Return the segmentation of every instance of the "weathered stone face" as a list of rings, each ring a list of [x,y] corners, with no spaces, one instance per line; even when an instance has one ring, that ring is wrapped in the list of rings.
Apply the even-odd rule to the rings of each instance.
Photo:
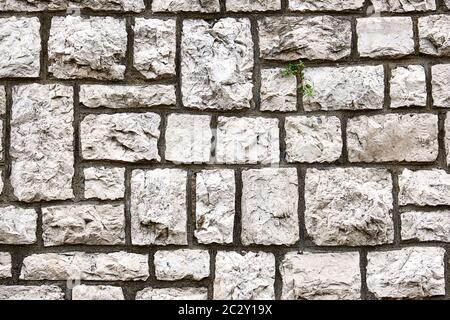
[[[170,251],[157,251],[154,256],[155,272],[157,280],[173,281],[186,279],[191,280],[201,280],[208,277],[210,273],[210,257],[208,251],[204,250],[185,250]]]
[[[35,209],[25,209],[12,206],[0,207],[0,244],[31,244],[36,242],[36,236],[37,214]]]
[[[89,199],[96,198],[103,200],[116,200],[124,197],[125,189],[125,169],[123,168],[92,167],[84,169],[84,181],[85,189],[84,196]]]
[[[252,74],[254,65],[253,52],[253,42],[251,32],[250,19],[244,19],[224,18],[214,22],[209,22],[202,20],[185,20],[183,24],[183,31],[181,49],[181,70],[183,103],[185,107],[201,109],[218,109],[225,110],[250,108],[252,104],[253,93]]]
[[[73,288],[72,293],[72,300],[125,300],[122,289],[123,288],[117,287],[101,285],[95,286],[82,285],[78,285]]]
[[[117,19],[110,17],[97,17],[85,18],[70,16],[65,17],[53,17],[48,45],[49,65],[49,71],[54,77],[64,79],[90,78],[102,80],[113,79],[124,79],[125,67],[122,62],[125,57],[127,42],[127,35],[124,19]]]
[[[351,52],[351,24],[349,20],[330,16],[311,17],[310,18],[298,17],[269,17],[259,20],[259,27],[261,58],[271,60],[282,60],[291,61],[300,59],[317,60],[338,60],[349,56]]]
[[[448,31],[450,28],[450,17],[447,15],[436,15],[434,16],[420,17],[418,22],[419,28],[419,32],[420,52],[423,53],[436,56],[450,56],[450,35]]]
[[[211,13],[220,11],[220,5],[219,0],[154,0],[152,4],[152,8],[153,12],[168,12],[166,11],[175,12],[205,12]]]
[[[289,0],[289,9],[296,11],[336,11],[353,10],[362,9],[364,5],[365,0],[342,0],[338,1],[330,0]]]
[[[0,114],[4,114],[6,111],[6,91],[4,86],[0,86]]]
[[[432,87],[433,103],[435,107],[439,107],[450,108],[450,97],[448,93],[450,89],[450,64],[441,64],[432,66]]]
[[[116,0],[112,1],[108,0],[50,0],[52,1],[44,0],[5,0],[0,3],[0,11],[26,11],[30,12],[41,11],[53,11],[66,10],[69,8],[84,8],[94,10],[119,11],[142,12],[145,8],[144,0]]]
[[[425,71],[423,67],[424,66],[413,65],[405,67],[398,67],[392,70],[392,75],[390,81],[391,108],[395,108],[415,106],[426,106],[427,99]]]
[[[263,11],[273,11],[281,9],[281,0],[244,0],[246,1],[238,0],[228,0],[226,3],[226,10],[233,12],[240,12]]]
[[[445,291],[444,264],[444,258],[445,250],[441,248],[423,247],[419,248],[407,248],[399,250],[384,252],[369,252],[367,257],[368,261],[367,268],[367,281],[368,289],[378,298],[423,298],[444,295]]]
[[[308,235],[316,245],[327,246],[345,245],[349,246],[376,245],[393,242],[394,232],[392,216],[393,203],[392,192],[392,179],[390,174],[387,170],[377,169],[349,168],[338,168],[325,170],[309,169],[306,174],[305,191],[305,222]]]
[[[403,12],[426,11],[436,10],[436,2],[433,0],[376,0],[372,0],[375,10],[375,12],[399,12],[399,13]]]
[[[133,171],[131,179],[131,219],[132,241],[133,245],[148,245],[152,244],[163,245],[175,244],[182,245],[187,244],[187,232],[186,228],[187,214],[187,202],[186,194],[187,174],[185,171],[177,169],[157,169],[155,170],[137,170]]]
[[[64,294],[61,288],[57,286],[52,285],[32,286],[13,285],[9,286],[1,285],[0,288],[0,300],[64,300]]]
[[[261,111],[281,111],[285,112],[294,111],[297,109],[297,80],[295,76],[285,77],[281,74],[283,69],[277,68],[265,69],[261,70]]]
[[[207,300],[207,288],[147,288],[143,290],[138,292],[137,291],[136,300]]]
[[[280,268],[280,272],[283,280],[282,299],[287,300],[309,299],[314,300],[355,300],[360,299],[360,287],[361,278],[359,266],[359,253],[328,253],[324,254],[308,253],[301,254],[293,253],[288,253],[282,262]]]
[[[272,300],[275,298],[274,293],[275,267],[275,258],[273,254],[261,252],[250,252],[242,254],[235,252],[231,252],[219,251],[216,256],[216,272],[214,284],[214,299],[219,300]]]
[[[435,241],[450,242],[450,233],[447,231],[450,230],[450,211],[445,210],[427,212],[421,211],[415,211],[405,212],[401,214],[401,234],[402,240]]]
[[[11,271],[12,267],[11,256],[9,253],[1,252],[0,253],[0,279],[6,278],[10,278],[12,275]]]

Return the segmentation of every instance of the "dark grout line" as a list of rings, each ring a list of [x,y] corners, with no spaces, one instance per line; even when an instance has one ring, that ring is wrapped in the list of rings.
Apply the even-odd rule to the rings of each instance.
[[[233,232],[233,244],[239,246],[243,243],[241,242],[242,222],[242,192],[243,188],[242,181],[242,169],[235,169],[235,181],[236,185],[235,200],[235,216]]]

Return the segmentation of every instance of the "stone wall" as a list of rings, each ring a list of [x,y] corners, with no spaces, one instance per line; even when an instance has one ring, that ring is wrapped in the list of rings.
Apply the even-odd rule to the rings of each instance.
[[[449,260],[450,224],[450,123],[446,108],[450,107],[450,0],[83,0],[0,0],[0,110],[1,116],[0,299],[319,299],[450,298]],[[297,88],[302,77],[282,77],[282,69],[301,58],[306,64],[304,79],[313,86],[314,96],[304,98]]]

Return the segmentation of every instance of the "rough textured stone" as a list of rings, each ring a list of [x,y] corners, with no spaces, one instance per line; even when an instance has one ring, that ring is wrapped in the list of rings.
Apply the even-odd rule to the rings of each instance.
[[[0,115],[3,115],[6,111],[6,91],[4,86],[0,86]]]
[[[321,16],[319,17],[270,17],[264,18],[259,21],[260,40],[260,49],[262,58],[271,60],[276,59],[286,60],[290,61],[299,59],[320,60],[338,60],[350,55],[351,51],[351,24],[349,20],[330,16]]]
[[[137,292],[136,300],[207,300],[207,288],[194,288],[187,287],[183,288],[147,288],[141,291]]]
[[[134,28],[134,68],[142,74],[145,78],[150,79],[175,75],[176,27],[175,19],[168,20],[136,18]]]
[[[372,58],[385,56],[400,57],[414,53],[413,26],[411,17],[371,17],[369,18],[361,18],[357,19],[358,49],[361,57],[372,57]]]
[[[293,168],[280,169],[266,168],[264,169],[243,171],[242,176],[242,202],[241,206],[242,216],[242,223],[241,240],[244,245],[256,244],[269,245],[288,245],[296,243],[299,239],[298,200],[298,185],[297,170]]]
[[[339,11],[354,10],[363,9],[365,0],[342,0],[338,1],[334,0],[289,0],[289,9],[293,11]]]
[[[66,10],[70,8],[84,8],[94,10],[121,11],[142,12],[145,8],[144,0],[113,0],[115,1],[107,0],[50,0],[52,1],[44,0],[3,0],[0,4],[0,11],[26,11],[30,12],[41,11],[55,11]]]
[[[305,80],[312,85],[314,89],[314,96],[305,99],[304,104],[305,111],[326,110],[354,110],[377,109],[382,109],[384,100],[384,70],[382,65],[377,66],[364,66],[307,68],[305,71]]]
[[[183,245],[187,244],[187,232],[186,228],[187,214],[187,201],[186,197],[187,171],[176,169],[157,169],[155,170],[134,170],[131,179],[131,223],[132,243],[135,245],[148,245],[152,244],[161,245],[165,245],[174,244]]]
[[[227,0],[226,5],[226,10],[233,12],[242,12],[263,11],[272,11],[281,10],[281,0]]]
[[[287,117],[285,125],[286,135],[286,158],[288,162],[305,162],[309,163],[320,162],[333,162],[339,159],[342,153],[343,143],[342,139],[341,124],[340,120],[336,117],[327,117],[323,116],[317,117],[309,117],[299,116],[297,117]]]
[[[250,108],[252,104],[253,91],[252,74],[254,65],[253,52],[253,44],[250,20],[246,19],[225,18],[212,23],[202,20],[185,20],[183,24],[183,31],[181,49],[181,70],[183,103],[185,107],[203,109],[220,109],[224,110]]]
[[[0,61],[0,78],[5,77],[38,77],[40,69],[40,53],[41,49],[40,42],[40,23],[37,17],[28,18],[26,17],[11,17],[7,18],[0,18],[0,55],[2,58]]]
[[[167,251],[157,251],[154,256],[155,272],[156,278],[159,280],[173,281],[186,279],[195,280],[201,280],[208,277],[210,273],[210,257],[207,250],[183,250]]]
[[[52,20],[48,45],[49,65],[48,71],[57,78],[69,79],[80,78],[92,78],[101,80],[112,79],[124,79],[125,67],[123,63],[125,56],[127,44],[127,36],[125,24],[125,20],[108,17],[100,17],[82,18],[78,16],[68,16],[64,17],[54,17]]]
[[[426,106],[427,99],[426,82],[425,71],[423,66],[415,65],[404,67],[398,67],[392,70],[392,75],[390,81],[391,108],[396,108],[414,106]]]
[[[300,254],[292,252],[286,255],[280,266],[280,271],[283,283],[282,296],[282,300],[296,300],[300,299],[317,300],[355,300],[360,298],[361,279],[358,253],[308,253]]]
[[[326,170],[309,169],[306,174],[305,191],[305,222],[307,231],[315,244],[327,246],[334,245],[360,246],[375,245],[390,243],[394,240],[394,233],[392,215],[393,204],[392,191],[392,179],[390,173],[386,170],[381,169],[349,168],[339,168]]]
[[[436,4],[435,0],[371,0],[374,6],[375,12],[408,12],[423,11],[427,11],[436,10]]]
[[[153,12],[165,12],[169,11],[174,12],[200,12],[211,13],[220,11],[220,5],[219,0],[153,0],[152,7]]]
[[[445,122],[445,146],[446,150],[447,164],[450,165],[450,115],[448,114],[447,114]]]
[[[364,116],[353,118],[349,120],[347,128],[348,146],[348,157],[351,162],[381,162],[398,161],[421,162],[435,161],[438,155],[438,119],[437,115],[429,114],[387,114],[368,117]]]
[[[48,207],[42,208],[43,220],[43,240],[45,246],[51,246],[69,244],[106,245],[125,244],[125,211],[123,205],[107,205],[65,205]]]
[[[72,189],[73,165],[73,91],[71,87],[59,85],[46,85],[33,84],[13,87],[13,100],[11,122],[11,135],[10,154],[12,159],[11,182],[14,189],[14,194],[19,200],[27,202],[45,200],[70,199],[73,195]]]
[[[36,234],[37,214],[35,209],[25,209],[12,206],[0,207],[0,244],[31,244],[36,242]]]
[[[218,117],[217,136],[216,160],[220,163],[261,163],[265,164],[274,163],[278,163],[280,159],[278,119],[270,118],[249,118],[227,117]]]
[[[92,167],[84,169],[84,177],[85,193],[84,191],[85,198],[97,198],[103,200],[112,200],[124,198],[125,188],[125,169],[123,168]]]
[[[198,173],[196,177],[196,225],[195,236],[198,242],[203,244],[218,243],[225,244],[232,243],[234,226],[236,189],[235,184],[235,176],[233,170],[223,169],[225,170],[205,170]]]
[[[278,111],[287,112],[296,110],[297,98],[297,80],[295,76],[283,77],[281,68],[275,68],[271,69],[265,69],[261,70],[261,111]]]
[[[122,114],[113,114],[89,115],[84,118],[80,125],[82,154],[84,159],[97,160],[114,160],[132,162],[143,160],[161,160],[158,151],[157,144],[160,134],[159,128],[160,124],[160,116],[153,113],[146,113],[132,114],[124,113]]]
[[[11,271],[12,267],[11,256],[9,253],[1,252],[0,253],[0,279],[5,278],[10,278],[12,275]]]
[[[3,139],[3,132],[4,121],[0,120],[0,160],[3,160],[4,156]],[[3,188],[3,181],[0,181],[0,194]],[[0,169],[0,175],[2,171]],[[0,179],[1,180],[2,180],[1,176]]]
[[[33,286],[29,286],[13,285],[9,286],[1,285],[0,288],[0,300],[64,300],[64,294],[61,288],[57,286],[51,285]]]
[[[435,170],[423,170],[413,171],[405,169],[399,177],[399,205],[405,205],[412,204],[420,206],[425,206],[450,205],[450,174],[448,174],[443,170],[433,169]]]
[[[444,260],[445,249],[440,248],[407,248],[400,250],[384,252],[368,252],[367,279],[368,289],[378,298],[422,298],[441,295],[445,295]]]
[[[439,211],[428,212],[422,211],[415,211],[405,212],[401,214],[401,234],[402,240],[434,241],[450,242],[450,211],[446,210]]]
[[[170,114],[167,119],[167,126],[165,136],[166,144],[165,155],[165,159],[169,161],[183,163],[205,163],[210,161],[211,149],[212,131],[210,127],[211,120],[211,116],[207,115]]]
[[[72,293],[72,300],[124,300],[123,290],[119,287],[108,286],[104,285],[93,286],[83,285],[78,285],[73,288]]]
[[[440,56],[450,56],[450,15],[434,15],[419,18],[418,27],[419,25],[419,34],[420,52],[431,55]]]
[[[110,109],[144,108],[156,106],[172,106],[176,104],[175,89],[173,85],[151,85],[129,86],[113,85],[115,86],[101,85],[82,85],[80,89],[80,103],[84,106],[90,108],[112,108]]]
[[[219,251],[216,256],[216,264],[214,286],[214,299],[223,300],[273,300],[275,297],[274,291],[275,269],[275,258],[272,253],[256,252],[252,252],[244,253]]]
[[[450,108],[450,64],[441,64],[432,66],[432,85],[433,103],[435,107],[439,107]]]
[[[148,255],[144,255],[124,252],[102,253],[64,252],[66,253],[54,253],[34,254],[24,258],[20,279],[27,280],[65,280],[72,279],[102,281],[134,281],[145,280],[149,277],[148,259]]]

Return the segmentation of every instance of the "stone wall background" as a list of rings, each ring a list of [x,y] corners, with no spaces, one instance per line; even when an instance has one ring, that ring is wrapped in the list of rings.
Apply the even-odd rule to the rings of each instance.
[[[172,0],[97,0],[50,1],[0,0],[0,105],[2,133],[0,232],[0,299],[337,299],[432,298],[449,298],[450,185],[449,164],[450,128],[446,108],[450,107],[450,2],[446,0],[321,0],[317,1],[281,0]],[[299,79],[281,77],[281,70],[301,58],[306,62],[305,77],[314,86],[315,96],[304,100],[296,88]]]

